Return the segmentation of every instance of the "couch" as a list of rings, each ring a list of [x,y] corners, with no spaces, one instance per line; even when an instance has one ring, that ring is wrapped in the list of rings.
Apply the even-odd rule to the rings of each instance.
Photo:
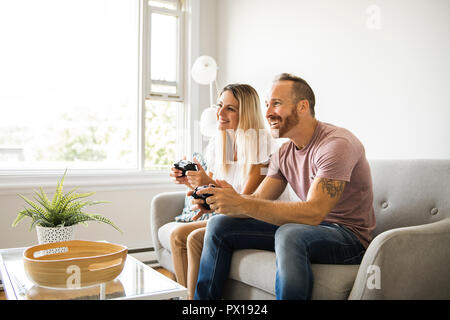
[[[374,238],[367,249],[360,265],[338,265],[312,264],[314,280],[312,299],[450,299],[450,160],[370,160],[374,192],[374,207],[377,223],[373,234]],[[237,250],[233,255],[231,268],[224,295],[224,299],[275,299],[274,290],[276,266],[274,252],[259,250]],[[161,266],[174,273],[170,249],[170,233],[177,224],[173,218],[183,210],[185,191],[164,193],[154,196],[151,205],[151,231],[155,251]]]

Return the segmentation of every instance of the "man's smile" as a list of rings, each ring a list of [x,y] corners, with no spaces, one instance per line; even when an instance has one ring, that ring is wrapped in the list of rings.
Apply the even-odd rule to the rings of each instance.
[[[270,127],[273,128],[277,127],[280,123],[281,122],[281,118],[279,117],[270,117],[268,120]]]

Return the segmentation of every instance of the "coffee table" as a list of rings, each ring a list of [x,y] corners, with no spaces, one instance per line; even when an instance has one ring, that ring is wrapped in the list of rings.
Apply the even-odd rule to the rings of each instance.
[[[123,270],[119,276],[114,280],[91,287],[76,289],[56,289],[41,287],[36,285],[28,279],[25,273],[23,262],[23,253],[26,248],[0,249],[0,269],[3,286],[7,299],[16,300],[62,300],[67,299],[90,300],[128,299],[130,300],[145,299],[149,300],[178,298],[187,299],[187,289],[131,256],[128,254]]]

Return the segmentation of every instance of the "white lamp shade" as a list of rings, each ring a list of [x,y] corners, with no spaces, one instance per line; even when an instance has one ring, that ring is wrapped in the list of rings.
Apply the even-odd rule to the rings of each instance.
[[[192,67],[191,71],[192,77],[196,82],[200,84],[207,85],[214,81],[217,75],[217,66],[216,61],[212,57],[203,55],[197,58]]]
[[[200,130],[201,134],[207,137],[212,137],[216,134],[217,130],[217,111],[214,107],[209,107],[204,110],[201,115],[200,120]]]

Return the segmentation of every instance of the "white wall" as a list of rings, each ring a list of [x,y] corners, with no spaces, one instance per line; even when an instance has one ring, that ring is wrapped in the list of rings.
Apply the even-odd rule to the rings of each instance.
[[[362,140],[369,158],[450,158],[450,128],[448,124],[450,117],[450,0],[338,0],[226,0],[217,2],[217,46],[219,70],[219,81],[222,86],[230,82],[246,82],[257,88],[263,102],[271,80],[277,74],[284,72],[297,74],[309,82],[316,94],[316,114],[318,119],[348,128]],[[369,29],[367,25],[374,26],[373,14],[365,12],[370,5],[377,5],[381,15],[381,29]]]

